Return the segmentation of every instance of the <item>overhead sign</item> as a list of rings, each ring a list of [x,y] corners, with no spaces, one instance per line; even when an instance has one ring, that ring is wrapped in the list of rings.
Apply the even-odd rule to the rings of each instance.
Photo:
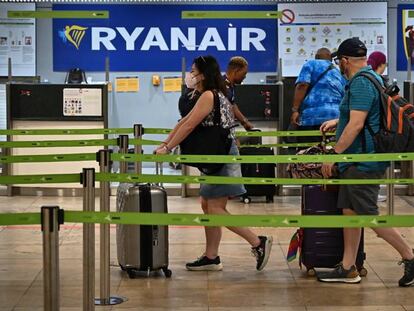
[[[263,11],[276,12],[276,5],[237,5],[233,6],[221,5],[208,5],[210,17],[206,19],[183,17],[183,11],[206,11],[206,5],[79,5],[58,4],[53,6],[53,10],[95,10],[109,11],[109,19],[92,20],[84,19],[53,19],[53,62],[55,71],[65,71],[77,67],[90,71],[105,71],[105,57],[110,57],[110,71],[181,71],[181,58],[185,57],[189,66],[195,57],[202,55],[212,55],[217,58],[223,72],[231,56],[244,56],[249,62],[249,71],[258,72],[274,72],[276,68],[277,38],[276,34],[277,22],[275,18],[265,18],[253,13],[251,18],[245,16],[224,18],[220,15],[216,18],[211,18],[211,11]]]
[[[278,42],[279,56],[282,60],[282,76],[298,76],[303,64],[310,59],[314,59],[316,52],[319,48],[327,48],[333,53],[342,41],[351,37],[357,37],[366,44],[369,54],[374,51],[380,51],[387,54],[387,2],[357,2],[337,3],[284,3],[278,5],[278,10],[282,13],[278,23]]]

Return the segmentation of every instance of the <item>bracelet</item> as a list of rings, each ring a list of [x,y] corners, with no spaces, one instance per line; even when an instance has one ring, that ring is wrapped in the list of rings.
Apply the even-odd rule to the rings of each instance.
[[[298,112],[299,112],[299,108],[292,107],[292,109],[291,109],[293,113]]]

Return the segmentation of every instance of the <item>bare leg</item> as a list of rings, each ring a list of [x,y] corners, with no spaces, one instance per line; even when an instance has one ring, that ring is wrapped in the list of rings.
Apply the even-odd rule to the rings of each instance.
[[[388,243],[396,250],[397,250],[403,259],[405,259],[410,260],[414,258],[413,251],[409,245],[407,243],[402,237],[400,233],[394,228],[390,228],[389,227],[385,228],[372,228],[373,232],[374,230],[378,236],[382,238]]]
[[[361,235],[361,228],[343,228],[344,242],[343,266],[347,271],[351,266],[355,264],[359,246]],[[354,211],[350,209],[343,209],[343,215],[355,215]]]
[[[217,257],[218,255],[218,250],[222,235],[222,228],[220,227],[212,227],[204,226],[205,233],[206,239],[206,247],[204,255],[206,255],[208,258],[213,259]],[[201,198],[201,206],[204,213],[204,214],[208,214],[208,200],[202,197]],[[212,246],[209,248],[211,248],[209,252],[207,252],[208,245]]]
[[[226,209],[227,197],[220,198],[212,199],[207,200],[208,208],[208,214],[230,215]],[[252,247],[256,247],[260,244],[260,240],[257,235],[253,233],[250,229],[241,227],[226,227],[230,230],[243,238],[250,243]],[[218,248],[220,243],[221,235],[220,238],[211,236],[210,240],[210,236],[207,244],[206,257],[214,256],[214,254],[218,253]]]

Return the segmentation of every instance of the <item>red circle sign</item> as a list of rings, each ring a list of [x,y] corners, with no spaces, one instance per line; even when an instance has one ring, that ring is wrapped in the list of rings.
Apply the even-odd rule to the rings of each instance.
[[[286,24],[292,24],[295,19],[295,15],[293,11],[289,9],[284,9],[286,10],[283,10],[281,14],[282,14],[281,19],[281,23]]]

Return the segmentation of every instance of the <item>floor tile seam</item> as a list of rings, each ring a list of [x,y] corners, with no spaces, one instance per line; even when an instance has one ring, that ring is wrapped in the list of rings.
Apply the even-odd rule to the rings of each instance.
[[[295,276],[289,264],[289,261],[288,263],[286,259],[286,263],[290,273],[290,275],[294,282],[295,286],[298,286],[298,281],[297,281]],[[286,254],[283,249],[281,244],[279,243],[278,242],[279,246],[279,247],[283,255],[283,258],[286,258]],[[300,257],[298,257],[298,260],[300,260]],[[299,253],[299,250],[298,251]]]
[[[25,294],[26,295],[32,287],[41,273],[43,272],[43,267],[36,275],[33,279],[33,280],[23,293],[19,298],[16,304],[14,305],[12,310],[15,310],[21,301]]]
[[[370,270],[372,270],[377,277],[379,278],[386,289],[389,289],[382,278],[380,276],[375,270],[370,263],[366,260],[365,259],[365,263],[369,266]]]

